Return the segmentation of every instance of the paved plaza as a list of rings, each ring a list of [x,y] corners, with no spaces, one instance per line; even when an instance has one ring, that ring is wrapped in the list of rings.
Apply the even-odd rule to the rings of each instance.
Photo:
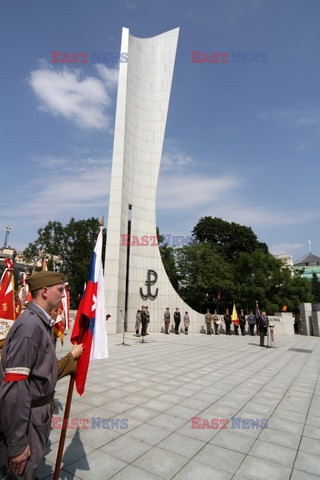
[[[89,428],[68,429],[60,479],[129,480],[173,479],[178,480],[282,479],[305,480],[320,478],[320,338],[297,336],[276,338],[275,348],[260,348],[259,337],[188,335],[176,335],[150,334],[145,344],[131,334],[127,334],[126,340],[131,346],[116,345],[122,342],[122,335],[109,336],[109,359],[91,363],[85,392],[82,398],[74,391],[70,419],[82,419],[83,425],[89,420]],[[52,478],[60,431],[54,428],[51,433],[45,460],[38,472],[39,479]],[[56,417],[62,416],[69,380],[64,378],[57,386],[56,402],[60,410]],[[201,417],[202,425],[209,426],[212,419],[223,420],[218,428],[192,429],[191,417]],[[259,419],[268,418],[267,429],[256,428],[257,424],[248,425],[243,419]],[[64,346],[57,349],[58,358],[70,348],[69,336]],[[98,425],[99,419],[119,419],[110,430],[110,423],[105,420]],[[221,428],[225,419],[231,420],[225,429]],[[95,428],[91,429],[92,417]]]

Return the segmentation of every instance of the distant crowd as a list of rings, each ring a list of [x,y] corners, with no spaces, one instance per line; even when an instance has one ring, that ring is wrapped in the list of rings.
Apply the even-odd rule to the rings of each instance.
[[[137,310],[136,317],[135,327],[136,337],[142,337],[142,342],[144,342],[144,336],[149,335],[148,330],[148,326],[150,322],[150,314],[148,306],[142,306],[141,310]],[[181,321],[181,314],[178,307],[174,313],[175,334],[179,335],[180,334],[179,330]],[[171,314],[168,306],[164,313],[165,334],[169,334],[169,327],[171,320]],[[184,333],[188,335],[188,329],[190,324],[190,320],[188,312],[185,312],[183,319],[184,329]],[[141,328],[141,333],[139,332]]]
[[[223,320],[225,328],[223,333],[226,335],[240,335],[244,336],[248,334],[252,336],[256,335],[260,336],[260,345],[264,346],[264,338],[267,334],[269,324],[269,320],[265,311],[257,311],[255,315],[251,309],[247,316],[242,308],[237,315],[231,315],[229,309],[226,309],[223,317],[219,316],[216,309],[212,315],[209,308],[204,316],[207,335],[218,335],[222,333],[221,325]],[[148,306],[143,306],[136,312],[135,332],[136,336],[142,338],[142,343],[144,343],[144,336],[149,335],[148,328],[150,321],[150,314]],[[174,327],[174,334],[180,335],[181,313],[177,307],[173,313]],[[164,313],[164,333],[169,336],[169,329],[171,321],[171,313],[168,306]],[[187,310],[183,316],[183,331],[187,336],[190,324],[190,318]],[[301,324],[299,314],[294,314],[294,329],[295,333],[301,333]],[[248,330],[245,329],[248,325]]]

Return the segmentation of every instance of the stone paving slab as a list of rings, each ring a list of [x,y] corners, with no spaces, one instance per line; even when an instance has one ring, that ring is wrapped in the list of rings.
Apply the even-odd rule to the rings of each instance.
[[[68,429],[60,479],[131,480],[182,480],[203,479],[228,480],[233,479],[312,480],[320,477],[320,338],[298,336],[276,338],[276,348],[259,348],[259,337],[189,335],[171,336],[151,333],[145,345],[130,333],[125,340],[131,347],[122,347],[122,335],[109,336],[109,359],[94,362],[90,365],[85,393],[81,397],[74,391],[70,419],[88,422],[88,428]],[[46,457],[37,474],[40,480],[52,478],[60,431],[55,428],[51,433]],[[68,379],[63,379],[56,387],[57,418],[62,417],[68,386]],[[260,429],[249,421],[268,418],[267,428]],[[195,428],[191,417],[199,417],[205,426],[214,428]],[[59,358],[70,349],[66,340],[64,347],[58,346],[57,353]],[[289,351],[293,347],[311,352]],[[220,420],[226,421],[226,428],[221,428]]]

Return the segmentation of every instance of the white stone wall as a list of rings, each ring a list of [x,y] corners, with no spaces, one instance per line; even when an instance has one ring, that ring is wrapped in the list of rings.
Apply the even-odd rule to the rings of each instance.
[[[310,303],[303,303],[305,304],[300,304],[300,310],[301,328],[302,334],[305,335],[310,336],[308,335],[313,335],[312,316],[312,304]]]
[[[269,325],[274,325],[275,338],[278,335],[282,336],[286,336],[295,335],[294,328],[294,319],[291,312],[280,312],[274,314],[276,315],[272,316],[268,316],[269,320]]]

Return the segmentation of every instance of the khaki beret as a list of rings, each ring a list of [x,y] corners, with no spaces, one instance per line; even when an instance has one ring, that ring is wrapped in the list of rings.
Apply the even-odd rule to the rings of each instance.
[[[29,277],[26,281],[29,286],[30,292],[35,292],[33,291],[39,290],[44,287],[48,287],[65,283],[64,275],[60,273],[56,272],[46,271],[35,272],[31,277]]]

